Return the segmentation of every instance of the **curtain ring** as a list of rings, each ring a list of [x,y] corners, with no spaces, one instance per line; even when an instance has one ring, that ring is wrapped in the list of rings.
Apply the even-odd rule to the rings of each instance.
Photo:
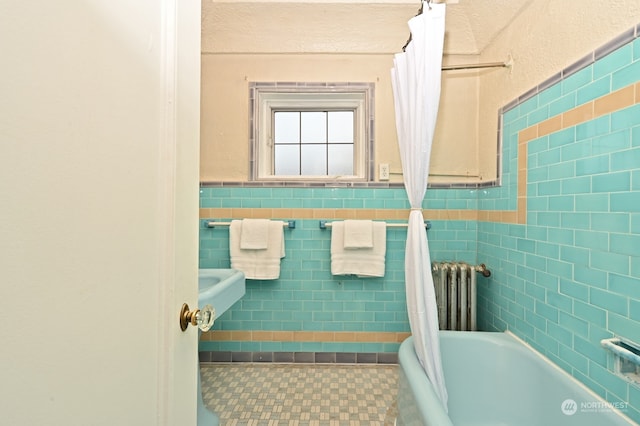
[[[432,10],[431,5],[431,0],[421,0],[421,6],[416,16],[423,14],[425,1],[427,3],[429,10]]]

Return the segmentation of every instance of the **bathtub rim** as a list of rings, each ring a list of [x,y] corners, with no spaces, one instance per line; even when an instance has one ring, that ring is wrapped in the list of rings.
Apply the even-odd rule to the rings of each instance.
[[[502,333],[509,336],[517,342],[525,347],[536,355],[539,360],[549,365],[553,369],[567,378],[596,400],[606,401],[606,399],[598,394],[582,382],[555,363],[550,359],[528,343],[523,339],[508,330],[500,333]],[[631,426],[638,426],[639,424],[617,408],[615,408],[610,410],[611,414],[619,417]]]
[[[425,426],[454,426],[448,414],[446,409],[435,392],[426,374],[423,375],[424,380],[416,380],[409,377],[406,372],[418,369],[424,373],[424,370],[416,354],[412,335],[401,343],[398,354],[398,363],[401,370],[401,374],[408,378],[406,381],[415,399],[415,395],[425,395],[429,400],[416,405],[422,419],[434,419],[436,423],[430,424],[425,424]],[[400,404],[398,407],[398,415],[400,415]]]
[[[411,335],[401,343],[398,354],[398,363],[401,370],[401,374],[407,377],[407,383],[414,395],[424,395],[428,398],[422,403],[416,405],[422,419],[434,419],[435,423],[425,423],[425,426],[454,426],[445,408],[435,392],[418,359],[414,347],[413,338]],[[459,339],[463,338],[484,339],[491,335],[492,343],[514,346],[530,353],[539,361],[549,366],[554,371],[575,384],[595,400],[602,401],[606,400],[551,360],[524,340],[509,330],[501,331],[462,331],[440,330],[439,337],[447,336]],[[611,413],[630,426],[638,426],[639,424],[618,409],[612,409]],[[422,373],[423,380],[417,380],[413,377],[409,377],[405,371],[405,367],[412,368],[419,368]]]

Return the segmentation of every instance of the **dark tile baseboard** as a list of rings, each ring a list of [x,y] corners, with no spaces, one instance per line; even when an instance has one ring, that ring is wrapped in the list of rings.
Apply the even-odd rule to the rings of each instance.
[[[398,354],[394,352],[390,353],[383,352],[379,353],[324,352],[243,352],[221,351],[203,351],[198,353],[200,362],[238,362],[293,363],[339,364],[398,364]]]

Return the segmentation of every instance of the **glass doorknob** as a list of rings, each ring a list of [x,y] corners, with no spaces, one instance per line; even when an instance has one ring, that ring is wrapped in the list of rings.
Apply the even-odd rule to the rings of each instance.
[[[180,327],[182,331],[186,330],[189,324],[196,326],[202,331],[208,331],[213,326],[215,315],[215,310],[210,304],[206,305],[201,309],[190,310],[188,304],[184,303],[182,306],[180,313]]]
[[[206,332],[213,326],[215,317],[215,309],[209,303],[201,309],[196,314],[196,319],[199,330]]]

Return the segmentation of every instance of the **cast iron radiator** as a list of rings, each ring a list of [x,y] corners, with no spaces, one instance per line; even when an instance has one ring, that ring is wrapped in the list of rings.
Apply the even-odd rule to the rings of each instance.
[[[439,326],[441,330],[463,330],[477,331],[476,319],[477,315],[476,290],[477,281],[475,272],[480,272],[486,277],[490,276],[490,272],[483,264],[475,266],[462,262],[445,262],[432,262],[432,272],[438,308]]]

